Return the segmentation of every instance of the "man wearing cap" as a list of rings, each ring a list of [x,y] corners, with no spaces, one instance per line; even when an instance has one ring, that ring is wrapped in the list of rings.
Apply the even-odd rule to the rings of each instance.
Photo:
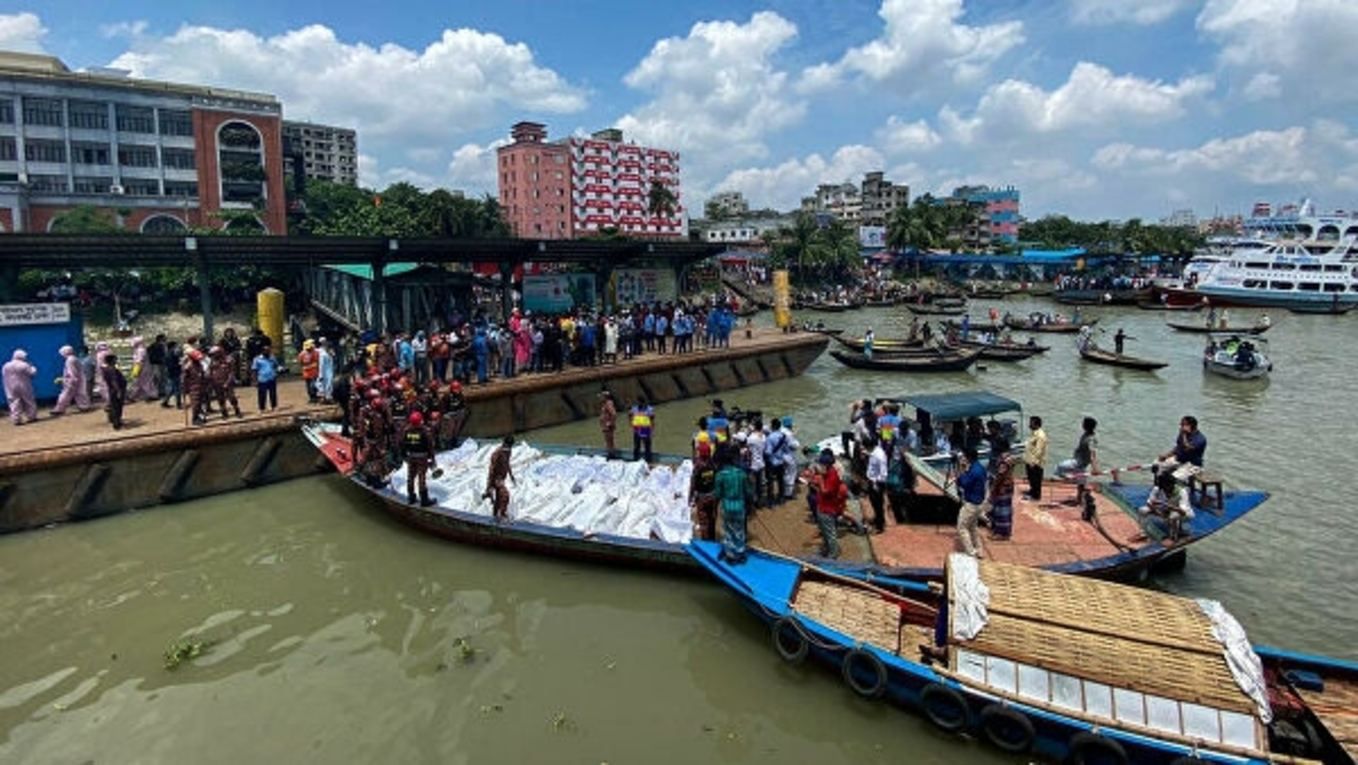
[[[423,414],[416,410],[409,415],[406,429],[402,436],[402,451],[405,459],[407,472],[407,501],[411,504],[416,503],[416,491],[418,487],[418,499],[420,506],[429,506],[435,504],[428,494],[427,483],[427,474],[435,458],[434,439],[425,425]]]

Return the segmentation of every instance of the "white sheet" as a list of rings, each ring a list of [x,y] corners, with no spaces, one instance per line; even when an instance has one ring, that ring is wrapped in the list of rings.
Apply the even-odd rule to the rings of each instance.
[[[659,465],[652,467],[640,462],[609,461],[597,456],[548,455],[526,444],[517,444],[510,460],[518,484],[510,486],[509,519],[574,530],[587,534],[604,534],[639,539],[654,539],[677,544],[690,542],[692,527],[687,495],[693,464],[686,460],[677,467]],[[440,507],[489,517],[493,513],[490,501],[483,498],[490,458],[498,443],[480,444],[469,438],[456,449],[439,453],[437,463],[443,476],[428,479],[429,493]],[[403,465],[390,476],[390,489],[399,494],[405,493],[406,473]]]
[[[972,556],[960,553],[952,553],[948,560],[949,579],[948,583],[952,606],[950,617],[952,624],[952,635],[954,639],[966,641],[974,638],[984,627],[988,621],[989,588],[981,581],[977,560]]]
[[[1212,634],[1222,644],[1227,665],[1240,688],[1254,701],[1258,718],[1262,723],[1267,724],[1273,720],[1261,661],[1253,649],[1242,626],[1218,601],[1206,599],[1196,599],[1197,604],[1212,623]]]

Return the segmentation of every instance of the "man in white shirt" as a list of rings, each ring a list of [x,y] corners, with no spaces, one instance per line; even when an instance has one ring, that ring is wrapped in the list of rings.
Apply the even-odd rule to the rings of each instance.
[[[881,534],[885,529],[884,496],[888,467],[887,454],[880,441],[873,436],[864,445],[870,449],[866,472],[868,497],[872,508],[874,516],[871,522],[874,534]]]
[[[750,455],[750,470],[753,483],[756,488],[754,506],[760,508],[763,504],[762,497],[765,493],[761,490],[764,485],[765,455],[764,451],[766,438],[761,420],[755,420],[752,428],[747,437],[747,445]]]

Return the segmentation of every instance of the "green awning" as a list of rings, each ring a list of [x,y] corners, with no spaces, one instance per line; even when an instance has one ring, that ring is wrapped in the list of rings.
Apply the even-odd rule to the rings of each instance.
[[[371,266],[358,264],[346,264],[344,265],[327,265],[323,266],[349,275],[369,280],[373,279],[373,270]],[[419,268],[420,264],[411,262],[387,263],[383,268],[383,276],[389,278],[413,271]]]

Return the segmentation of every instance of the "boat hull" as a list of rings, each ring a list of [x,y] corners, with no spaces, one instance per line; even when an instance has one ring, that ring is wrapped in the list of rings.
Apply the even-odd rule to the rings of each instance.
[[[1242,370],[1233,363],[1227,364],[1204,358],[1204,370],[1212,374],[1236,380],[1253,380],[1267,377],[1273,371],[1271,362],[1259,365],[1247,370]]]
[[[1081,358],[1092,363],[1141,371],[1154,371],[1167,367],[1169,363],[1116,354],[1098,350],[1086,350],[1080,352]]]
[[[1211,328],[1204,324],[1187,324],[1179,322],[1166,322],[1167,326],[1176,331],[1191,334],[1223,334],[1246,335],[1261,335],[1270,330],[1272,325],[1258,325],[1247,327]]]
[[[1342,296],[1336,301],[1332,293],[1275,292],[1275,291],[1203,285],[1195,288],[1167,290],[1170,303],[1179,305],[1200,304],[1205,297],[1215,306],[1298,309],[1304,311],[1308,309],[1319,309],[1336,306],[1351,308],[1358,307],[1358,295],[1350,293]]]
[[[1097,323],[1097,319],[1093,319],[1080,323],[1071,322],[1056,324],[1037,324],[1010,318],[1003,325],[1014,330],[1038,333],[1061,334],[1071,334],[1079,332],[1082,326],[1091,326]]]
[[[829,353],[838,361],[848,367],[862,370],[916,373],[953,372],[964,371],[972,366],[980,356],[979,351],[943,355],[934,358],[920,357],[894,357],[882,359],[868,359],[860,354],[854,354],[833,350]]]

